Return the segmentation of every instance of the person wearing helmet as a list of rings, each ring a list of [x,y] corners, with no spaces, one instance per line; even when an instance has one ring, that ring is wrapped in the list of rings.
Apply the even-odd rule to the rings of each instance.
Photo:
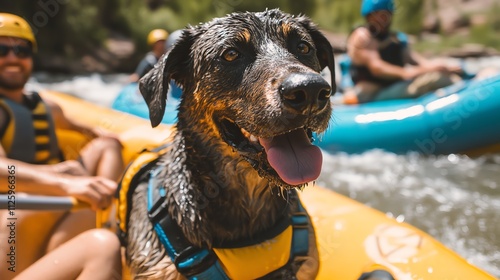
[[[344,103],[360,103],[378,100],[418,97],[423,94],[451,84],[460,77],[451,74],[461,72],[460,66],[449,66],[443,63],[430,61],[415,53],[410,51],[405,34],[391,31],[392,19],[396,8],[392,0],[362,0],[361,14],[366,20],[366,24],[355,29],[350,35],[347,42],[347,52],[351,60],[350,73],[354,86],[351,90],[344,93]]]
[[[15,190],[4,184],[0,184],[0,193],[9,195],[22,193],[46,195],[72,196],[91,205],[93,210],[101,209],[110,206],[120,176],[124,167],[121,155],[121,144],[116,138],[80,124],[66,117],[59,106],[49,100],[45,100],[36,92],[28,91],[25,86],[32,73],[33,65],[32,55],[37,51],[37,43],[29,24],[19,16],[0,12],[0,167],[0,181],[5,182],[12,181],[13,171],[15,175]],[[87,210],[73,212],[58,212],[15,210],[16,226],[15,244],[6,241],[10,235],[8,219],[10,213],[6,210],[0,210],[0,241],[0,252],[11,252],[11,246],[15,246],[15,260],[9,272],[5,266],[12,259],[5,253],[0,254],[0,263],[2,263],[1,279],[10,279],[48,252],[80,233],[95,226],[95,211]],[[58,144],[55,128],[69,129],[82,133],[91,140],[81,151],[79,160],[65,160]]]
[[[165,43],[169,35],[167,31],[163,29],[154,29],[148,34],[147,41],[148,45],[151,47],[151,51],[147,53],[145,57],[141,60],[136,69],[133,75],[131,75],[130,80],[132,82],[136,82],[143,76],[151,70],[157,62],[160,57],[164,54],[165,50]]]

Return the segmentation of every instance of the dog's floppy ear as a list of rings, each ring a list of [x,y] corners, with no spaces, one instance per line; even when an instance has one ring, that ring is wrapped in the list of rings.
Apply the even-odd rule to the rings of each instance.
[[[335,70],[335,64],[334,60],[333,49],[331,45],[327,39],[319,30],[316,26],[309,18],[305,17],[299,17],[298,19],[300,24],[308,31],[312,38],[317,49],[317,57],[319,61],[321,68],[323,69],[328,66],[331,74],[331,81],[332,95],[336,93]]]
[[[183,34],[171,50],[171,51],[161,57],[152,70],[139,80],[139,89],[148,106],[151,125],[155,127],[160,124],[164,115],[166,106],[166,98],[169,86],[170,80],[175,80],[179,85],[186,79],[187,71],[186,73],[187,65],[190,61],[189,54],[191,48],[192,40],[185,30]]]

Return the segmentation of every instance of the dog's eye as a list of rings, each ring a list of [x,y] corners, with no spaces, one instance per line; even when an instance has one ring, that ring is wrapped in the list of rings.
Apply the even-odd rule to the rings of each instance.
[[[239,58],[240,54],[237,50],[233,49],[229,49],[225,51],[222,56],[225,61],[231,62]]]
[[[308,44],[304,42],[300,42],[297,46],[297,49],[300,54],[308,54],[310,52],[310,48],[309,44]]]

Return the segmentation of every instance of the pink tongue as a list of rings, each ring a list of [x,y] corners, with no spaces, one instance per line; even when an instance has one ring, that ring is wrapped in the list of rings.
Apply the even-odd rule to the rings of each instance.
[[[318,178],[322,167],[322,154],[319,148],[311,144],[304,130],[298,129],[289,133],[271,138],[260,138],[259,142],[266,150],[268,162],[278,174],[283,181],[291,185],[297,185],[306,183],[314,180]]]

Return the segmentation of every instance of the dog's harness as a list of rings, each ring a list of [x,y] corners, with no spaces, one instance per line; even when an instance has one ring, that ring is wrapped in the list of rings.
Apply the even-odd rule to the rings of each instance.
[[[149,217],[157,234],[167,253],[180,273],[188,279],[263,279],[275,277],[280,274],[296,257],[308,255],[309,242],[309,219],[306,211],[302,205],[295,190],[288,191],[290,203],[294,205],[293,213],[291,217],[287,215],[280,218],[272,228],[250,240],[226,241],[214,242],[214,249],[196,247],[187,240],[175,220],[168,214],[164,188],[160,188],[158,199],[153,195],[155,183],[160,168],[153,165],[158,157],[166,151],[161,147],[156,150],[139,157],[128,169],[120,185],[120,204],[118,210],[119,231],[122,238],[122,243],[125,242],[128,213],[127,204],[131,203],[131,197],[139,177],[147,176],[148,184],[147,201]],[[136,174],[130,177],[128,170],[134,170]],[[150,170],[147,174],[143,170]],[[127,197],[125,202],[123,194]],[[146,166],[154,168],[144,168]],[[156,157],[152,154],[156,153]]]

